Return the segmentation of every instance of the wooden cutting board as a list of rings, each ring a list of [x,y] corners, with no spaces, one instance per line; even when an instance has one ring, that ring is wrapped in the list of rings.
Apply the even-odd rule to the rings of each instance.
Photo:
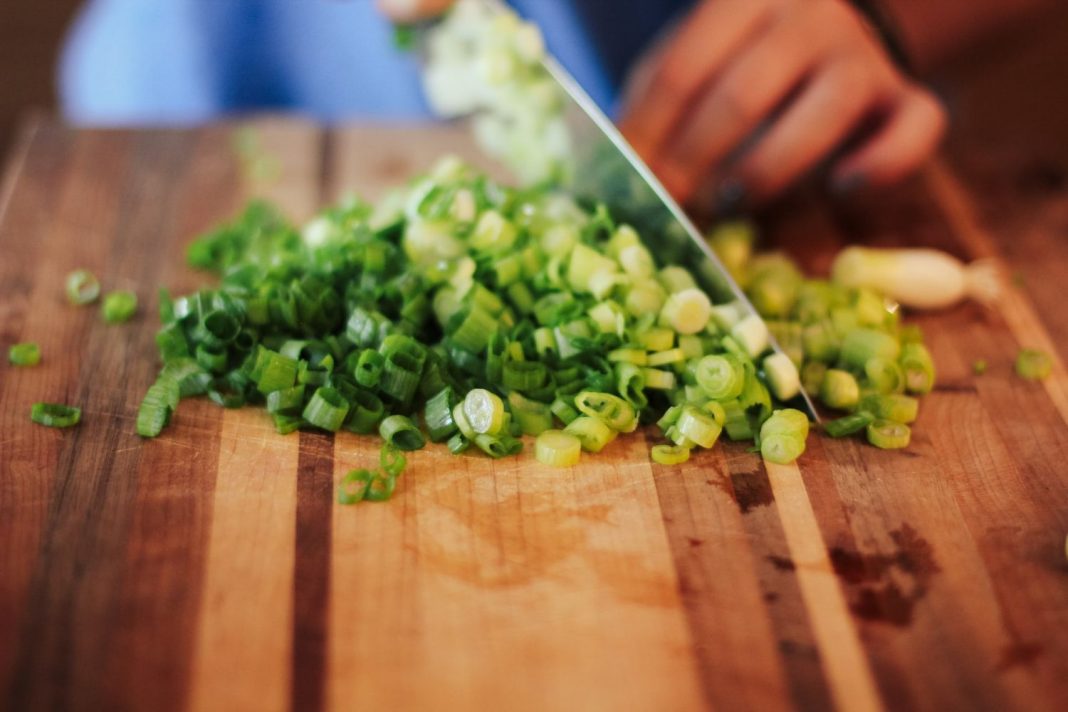
[[[7,166],[0,198],[0,344],[40,342],[45,360],[33,370],[0,365],[0,709],[688,710],[693,709],[1068,709],[1068,427],[1068,385],[1062,361],[1045,384],[1024,383],[1010,373],[1020,343],[1066,355],[1068,335],[1049,336],[1029,295],[1051,310],[1060,291],[1011,289],[995,311],[969,305],[921,319],[940,371],[940,388],[924,401],[911,448],[897,453],[815,436],[796,467],[768,467],[742,446],[727,444],[677,467],[651,467],[643,433],[620,439],[573,470],[550,470],[523,456],[496,462],[432,447],[415,454],[391,503],[335,506],[334,485],[346,471],[377,460],[376,441],[346,434],[277,436],[264,414],[186,401],[164,436],[146,443],[133,434],[137,404],[155,372],[156,287],[182,293],[210,281],[183,266],[183,247],[195,234],[232,214],[252,195],[271,197],[297,219],[350,190],[374,199],[445,152],[471,153],[465,137],[449,129],[365,127],[326,131],[296,121],[264,120],[248,124],[265,158],[244,167],[233,151],[234,125],[181,132],[77,132],[40,118],[29,122]],[[941,162],[920,182],[874,204],[829,205],[804,200],[770,215],[765,233],[818,271],[845,240],[935,244],[966,256],[1001,258],[1002,234],[990,234],[970,190]],[[142,313],[128,325],[105,326],[94,311],[64,304],[63,276],[78,266],[93,270],[108,288],[133,288],[142,296]],[[68,432],[31,425],[29,404],[41,400],[80,404],[84,422]],[[1050,279],[1067,276],[1068,248],[1062,240],[1030,268]],[[991,365],[980,379],[970,369],[977,357]],[[1015,241],[1013,269],[1027,257]]]

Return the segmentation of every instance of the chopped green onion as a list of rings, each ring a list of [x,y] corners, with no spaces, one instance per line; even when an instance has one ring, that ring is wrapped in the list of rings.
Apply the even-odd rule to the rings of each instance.
[[[79,423],[81,415],[81,409],[67,405],[39,402],[32,405],[31,410],[31,420],[35,423],[49,427],[64,428],[73,426]]]
[[[136,313],[138,301],[136,294],[130,291],[116,291],[107,294],[103,301],[101,311],[104,321],[110,324],[122,323],[128,321]]]
[[[690,448],[674,445],[665,445],[662,444],[653,446],[651,450],[651,458],[655,463],[665,465],[674,465],[684,463],[690,459],[691,450]]]
[[[95,275],[83,268],[69,273],[66,279],[66,291],[67,297],[71,304],[82,306],[92,303],[100,296],[100,285]]]
[[[23,367],[34,366],[40,363],[41,356],[40,349],[38,344],[31,342],[13,344],[9,349],[8,356],[9,362],[14,365]]]
[[[830,421],[824,424],[824,429],[830,437],[837,438],[845,437],[856,433],[867,428],[876,418],[871,414],[866,412],[859,412],[834,420]]]
[[[425,440],[423,435],[408,416],[398,415],[392,415],[382,420],[379,426],[379,433],[383,440],[400,450],[407,451],[420,450],[425,444]]]
[[[580,460],[582,445],[578,437],[572,434],[558,430],[547,430],[538,435],[535,444],[535,458],[541,463],[555,467],[569,467],[577,464]]]
[[[257,384],[257,389],[264,394],[268,394],[274,391],[292,387],[297,379],[298,369],[298,361],[266,349],[262,349],[257,356],[257,364],[258,376],[254,379]]]
[[[820,361],[811,361],[804,364],[801,374],[801,383],[805,391],[811,394],[818,394],[820,390],[828,369],[826,364]]]
[[[1043,380],[1049,377],[1052,371],[1052,358],[1044,352],[1034,349],[1022,349],[1019,353],[1015,362],[1015,372],[1021,378],[1029,380]]]
[[[536,436],[553,427],[553,415],[549,405],[526,398],[516,391],[508,395],[508,400],[512,415],[524,435],[531,435]]]
[[[504,406],[501,398],[485,389],[478,388],[468,392],[463,402],[463,412],[474,434],[497,434],[502,430],[504,414]]]
[[[924,344],[916,342],[911,342],[903,344],[900,360],[901,367],[904,372],[905,382],[905,389],[912,394],[923,395],[931,392],[935,382],[935,369],[932,357]]]
[[[703,330],[711,317],[712,309],[710,300],[704,292],[696,288],[687,288],[672,294],[668,297],[661,311],[661,323],[665,323],[680,334],[695,334]]]
[[[852,374],[847,371],[836,369],[827,369],[819,391],[820,399],[825,405],[831,408],[844,410],[852,408],[858,403],[860,392],[858,383]]]
[[[762,425],[760,431],[760,451],[763,458],[773,463],[786,464],[793,462],[804,452],[809,429],[808,417],[803,413],[793,409],[776,410]]]
[[[367,434],[375,432],[385,413],[385,405],[378,396],[368,390],[356,390],[350,399],[350,410],[348,418],[345,424],[346,429],[359,434]]]
[[[697,383],[709,398],[716,400],[730,400],[736,398],[741,392],[744,382],[744,372],[738,360],[732,355],[709,355],[701,358],[697,363],[695,372]]]
[[[873,357],[866,362],[864,366],[865,383],[879,393],[887,394],[894,393],[900,393],[906,386],[904,371],[898,363],[882,357]]]
[[[578,438],[584,451],[595,453],[599,452],[616,437],[616,431],[613,430],[599,418],[583,415],[577,417],[565,426],[564,432]]]
[[[868,328],[855,328],[847,332],[842,341],[839,358],[841,363],[850,368],[861,371],[870,358],[879,357],[892,361],[896,361],[900,354],[900,345],[896,338],[888,333]]]
[[[722,429],[721,424],[711,415],[703,412],[692,406],[686,406],[682,410],[675,425],[679,433],[697,445],[704,448],[711,448],[718,439]]]
[[[381,376],[385,361],[384,357],[377,350],[371,349],[366,349],[361,352],[353,371],[354,378],[361,386],[368,387],[374,387],[378,385]]]
[[[800,392],[800,377],[797,367],[789,357],[782,353],[773,353],[764,359],[763,364],[766,380],[771,391],[778,400],[785,401],[797,396]]]
[[[988,364],[986,360],[980,359],[973,362],[972,366],[972,370],[975,376],[980,376],[985,374],[988,368]]]
[[[674,388],[676,383],[676,378],[673,372],[650,368],[643,368],[642,373],[645,380],[645,385],[647,389],[662,390],[670,390]]]
[[[859,410],[871,413],[878,419],[890,420],[901,423],[913,423],[918,415],[918,400],[909,396],[898,394],[872,394],[866,396],[859,401]]]
[[[491,434],[487,433],[478,433],[474,440],[475,445],[486,454],[496,459],[517,454],[522,450],[522,442],[514,437],[506,433]]]
[[[671,329],[663,328],[651,328],[639,335],[638,339],[644,348],[650,351],[664,351],[672,348],[674,344],[675,334]]]
[[[744,318],[731,328],[731,335],[742,347],[749,357],[756,358],[768,348],[769,340],[769,334],[767,326],[758,315],[753,314]]]
[[[160,376],[148,390],[139,408],[136,420],[136,432],[143,437],[156,437],[169,422],[173,412],[176,408],[181,396],[178,381],[162,372]]]
[[[685,362],[686,358],[685,352],[680,348],[675,348],[649,354],[647,358],[647,365],[651,367],[658,367]]]
[[[585,415],[598,418],[611,428],[617,432],[630,432],[636,429],[638,422],[637,415],[630,403],[620,397],[605,393],[583,391],[576,396],[574,401],[577,409]]]
[[[910,440],[911,431],[908,425],[888,420],[874,420],[866,429],[868,441],[873,445],[882,449],[898,449],[908,447]]]
[[[336,389],[328,387],[320,387],[315,392],[301,415],[305,421],[314,426],[330,432],[337,432],[344,423],[350,407],[348,403]]]
[[[548,370],[545,365],[539,362],[517,361],[511,361],[503,365],[502,376],[502,385],[508,389],[522,391],[530,391],[541,387],[545,382],[548,376]]]
[[[406,466],[406,458],[400,450],[391,444],[387,443],[382,446],[380,453],[380,465],[383,471],[389,476],[396,477],[402,473]]]
[[[356,504],[366,497],[374,475],[371,471],[364,469],[352,470],[343,477],[339,485],[337,498],[339,504],[346,505]]]
[[[448,440],[458,429],[452,415],[453,408],[456,404],[457,399],[451,387],[446,386],[426,403],[424,418],[431,441],[436,443]]]
[[[366,490],[364,497],[367,501],[381,502],[389,500],[395,492],[397,481],[396,477],[385,474],[378,474],[372,478]]]

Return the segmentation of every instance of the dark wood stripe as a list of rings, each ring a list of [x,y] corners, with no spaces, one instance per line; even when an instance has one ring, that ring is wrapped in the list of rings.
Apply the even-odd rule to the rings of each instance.
[[[294,572],[291,707],[297,711],[322,709],[325,697],[328,608],[329,602],[333,493],[333,437],[315,433],[300,433],[300,448],[298,461]]]
[[[0,510],[0,642],[0,699],[7,692],[17,651],[15,643],[37,554],[43,519],[52,485],[52,469],[60,444],[54,434],[43,432],[27,422],[27,410],[32,386],[48,378],[47,365],[33,371],[33,380],[8,365],[6,357],[0,359]],[[46,238],[56,214],[47,208],[72,160],[67,135],[36,122],[26,124],[9,157],[0,191],[0,276],[0,345],[31,339],[24,330],[32,308],[31,295],[40,255],[48,245]]]
[[[69,354],[82,366],[76,382],[66,384],[66,400],[83,406],[82,425],[64,434],[37,567],[30,588],[10,694],[11,709],[100,709],[114,707],[105,680],[111,654],[130,525],[138,491],[142,441],[133,433],[133,419],[140,394],[154,376],[155,365],[149,354],[153,330],[143,315],[126,325],[109,327],[86,313],[89,333],[84,350],[72,343]],[[158,282],[161,270],[160,245],[166,245],[174,221],[175,199],[174,183],[189,155],[187,143],[178,136],[145,136],[137,140],[126,134],[83,134],[78,140],[104,142],[96,173],[104,176],[117,170],[123,178],[107,268],[100,276],[110,288],[135,288],[143,294]],[[95,200],[94,172],[82,174],[86,200]],[[96,218],[107,221],[111,217],[103,212]],[[112,209],[106,201],[101,210]]]
[[[105,678],[107,700],[128,709],[183,710],[188,700],[210,530],[223,410],[203,398],[183,401],[171,424],[157,440],[144,443],[138,473],[139,487],[126,550],[126,563],[117,603],[114,635]],[[206,226],[232,214],[237,197],[236,171],[215,169],[230,149],[228,136],[218,131],[202,131],[191,137],[192,157],[176,209],[167,222],[176,228],[161,231],[160,256],[163,266],[162,283],[175,295],[189,293],[211,278],[188,269],[183,262],[185,243]],[[145,363],[156,363],[155,343],[150,338],[157,323],[155,298],[147,306],[143,335]]]

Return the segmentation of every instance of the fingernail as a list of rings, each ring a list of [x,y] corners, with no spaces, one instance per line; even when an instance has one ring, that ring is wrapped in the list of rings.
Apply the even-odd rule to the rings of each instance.
[[[850,195],[858,191],[863,188],[867,181],[866,175],[859,173],[850,173],[835,178],[832,182],[831,189],[834,194],[842,197]]]
[[[746,189],[742,182],[734,178],[730,178],[721,182],[716,191],[713,209],[717,217],[731,217],[739,213],[746,199]]]

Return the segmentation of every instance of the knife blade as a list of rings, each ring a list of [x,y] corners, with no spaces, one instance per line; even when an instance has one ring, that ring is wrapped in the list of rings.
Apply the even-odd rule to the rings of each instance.
[[[569,72],[552,55],[546,55],[542,65],[566,98],[564,118],[570,133],[574,159],[571,163],[568,186],[578,199],[604,203],[613,215],[632,225],[661,263],[682,265],[690,269],[699,285],[709,294],[714,303],[737,302],[743,315],[761,317],[688,216],[609,119]],[[819,423],[819,417],[810,397],[802,387],[799,399],[810,418]],[[770,341],[773,351],[783,352],[772,336]]]

